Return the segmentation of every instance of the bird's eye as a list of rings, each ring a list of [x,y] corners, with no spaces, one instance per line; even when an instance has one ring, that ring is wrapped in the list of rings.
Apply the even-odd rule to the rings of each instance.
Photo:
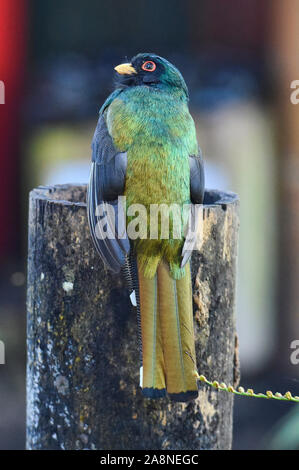
[[[152,61],[148,61],[144,62],[141,68],[145,71],[153,72],[156,68],[156,64]]]

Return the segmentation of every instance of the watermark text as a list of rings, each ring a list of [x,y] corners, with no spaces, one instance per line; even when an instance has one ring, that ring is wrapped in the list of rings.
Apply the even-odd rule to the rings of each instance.
[[[5,346],[3,341],[0,341],[0,365],[6,364],[5,363]]]
[[[5,104],[5,86],[4,82],[0,80],[0,104]]]
[[[146,206],[136,203],[126,206],[126,196],[120,196],[117,202],[111,204],[104,201],[96,207],[95,214],[97,221],[95,229],[95,233],[97,238],[102,240],[107,239],[124,239],[128,237],[131,240],[141,239],[160,240],[185,240],[184,249],[190,251],[194,249],[199,249],[199,244],[202,239],[202,234],[203,224],[199,222],[203,219],[203,208],[202,204],[150,204]]]
[[[290,97],[290,100],[293,105],[297,105],[299,102],[299,80],[293,80],[290,85],[290,88],[295,90],[291,93]]]
[[[299,340],[293,340],[290,345],[290,348],[294,350],[293,351],[290,356],[290,361],[292,365],[298,365],[299,363]]]

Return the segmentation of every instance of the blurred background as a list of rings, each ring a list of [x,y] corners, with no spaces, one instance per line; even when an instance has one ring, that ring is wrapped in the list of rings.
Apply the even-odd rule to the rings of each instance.
[[[299,1],[294,0],[133,0],[126,2],[119,0],[0,0],[0,80],[5,84],[5,104],[0,106],[0,338],[5,343],[6,365],[0,365],[0,449],[23,449],[25,444],[25,386],[26,262],[28,191],[38,185],[73,182],[88,182],[90,147],[100,105],[113,88],[113,66],[139,52],[154,52],[167,58],[182,71],[190,90],[190,108],[196,123],[199,141],[205,158],[207,187],[236,191],[241,199],[241,219],[236,313],[240,345],[241,383],[245,388],[251,386],[258,391],[271,390],[299,394],[299,366],[291,363],[291,342],[299,337],[299,106],[291,103],[291,82],[299,78]],[[299,449],[299,407],[292,404],[236,397],[234,417],[234,449]]]

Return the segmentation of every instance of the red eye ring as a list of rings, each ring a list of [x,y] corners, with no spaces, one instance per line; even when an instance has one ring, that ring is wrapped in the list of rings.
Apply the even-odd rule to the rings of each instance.
[[[141,68],[145,71],[150,72],[152,72],[156,70],[156,64],[152,61],[147,61],[145,62],[144,62]]]

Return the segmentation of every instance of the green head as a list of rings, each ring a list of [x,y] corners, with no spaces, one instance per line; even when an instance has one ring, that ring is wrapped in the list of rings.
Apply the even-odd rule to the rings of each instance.
[[[140,86],[147,86],[159,88],[169,91],[180,91],[188,100],[188,90],[185,82],[180,72],[175,66],[165,59],[153,53],[141,53],[132,58],[131,62],[122,64],[115,67],[116,72],[116,88],[122,88]]]

